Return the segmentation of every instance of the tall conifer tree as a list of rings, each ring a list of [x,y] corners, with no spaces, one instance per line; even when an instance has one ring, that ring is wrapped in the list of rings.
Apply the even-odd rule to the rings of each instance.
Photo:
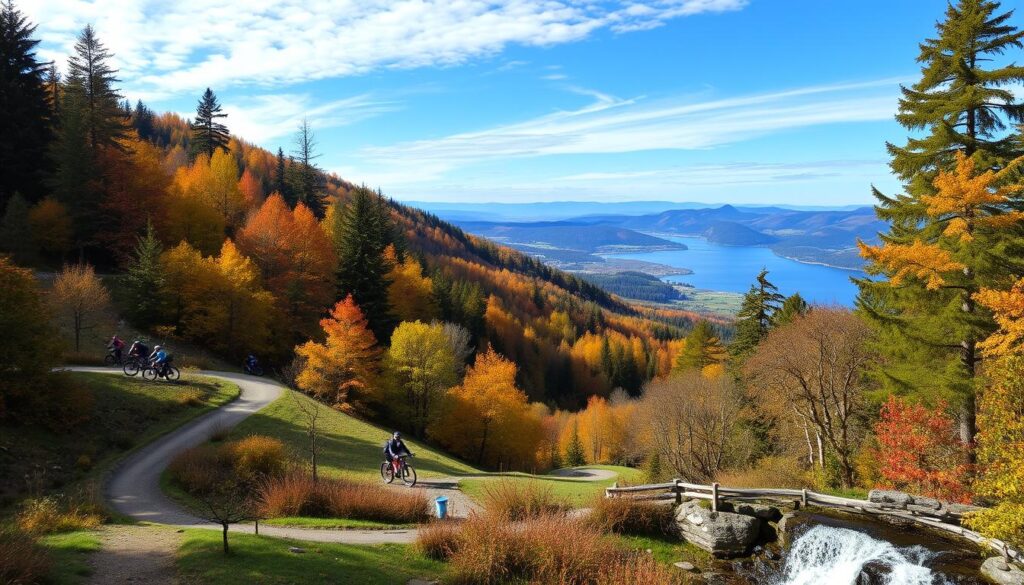
[[[156,235],[152,222],[148,222],[145,237],[139,238],[131,261],[127,268],[125,282],[131,316],[134,322],[142,326],[150,326],[156,323],[161,308],[159,293],[163,289],[164,279],[160,259],[163,248]]]
[[[291,188],[295,194],[296,201],[304,204],[319,218],[323,218],[325,210],[324,195],[321,173],[314,162],[320,156],[316,151],[317,142],[308,121],[303,119],[294,137],[293,168],[290,184]]]
[[[218,149],[227,150],[227,146],[230,139],[228,128],[217,120],[227,117],[212,90],[208,87],[197,104],[196,117],[191,126],[192,133],[190,147],[190,154],[192,158],[204,153],[208,158],[212,158],[214,153]]]
[[[45,84],[49,64],[38,61],[35,51],[39,41],[31,37],[36,29],[15,6],[11,0],[5,0],[0,6],[0,105],[0,160],[0,195],[0,210],[4,209],[6,204],[15,193],[20,193],[30,201],[39,200],[46,192],[44,180],[48,167],[49,147],[53,137],[52,126],[52,103]]]
[[[1008,24],[1012,11],[999,13],[999,4],[991,0],[961,0],[948,6],[944,20],[936,25],[937,34],[920,45],[921,80],[911,87],[904,87],[897,120],[916,135],[903,146],[888,144],[893,172],[905,183],[905,193],[892,198],[875,190],[877,215],[892,224],[880,247],[862,245],[862,252],[870,261],[868,272],[881,278],[857,280],[861,290],[857,306],[881,329],[879,348],[888,358],[879,378],[892,389],[942,395],[958,403],[961,441],[969,445],[975,434],[975,396],[979,359],[977,344],[993,327],[990,316],[976,306],[972,296],[982,285],[1010,273],[1020,273],[1019,251],[1013,251],[1017,229],[988,229],[964,217],[935,198],[939,173],[999,170],[1019,153],[1021,141],[1006,128],[1022,120],[1024,108],[1006,86],[1024,81],[1024,66],[993,66],[994,58],[1022,46],[1023,33]],[[1020,200],[978,206],[981,215],[1001,215],[1020,205]],[[926,269],[912,275],[903,270],[909,261]],[[956,171],[958,156],[972,166]],[[973,233],[955,234],[957,226],[968,226]]]
[[[777,287],[767,279],[768,270],[763,268],[756,278],[756,282],[744,296],[740,310],[737,315],[734,338],[729,347],[730,354],[737,357],[745,355],[756,347],[767,335],[772,325],[774,314],[779,310],[784,298],[778,291]]]
[[[108,148],[123,149],[119,141],[127,136],[127,119],[121,104],[121,95],[114,85],[120,81],[116,76],[117,71],[110,66],[109,61],[112,55],[99,40],[91,25],[87,25],[80,34],[68,63],[68,76],[65,91],[77,94],[77,106],[83,119],[87,143],[94,155],[99,149]]]

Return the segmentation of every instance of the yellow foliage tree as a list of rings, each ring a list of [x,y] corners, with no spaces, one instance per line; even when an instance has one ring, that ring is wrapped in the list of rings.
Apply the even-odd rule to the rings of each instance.
[[[428,324],[418,321],[400,323],[394,332],[384,362],[389,378],[389,385],[397,410],[396,415],[405,419],[415,434],[422,437],[428,425],[432,420],[446,390],[457,382],[457,366],[455,356],[441,323]]]
[[[333,306],[329,317],[319,321],[327,338],[324,343],[310,341],[296,348],[296,353],[305,359],[304,367],[295,380],[299,387],[322,399],[343,409],[354,407],[365,408],[362,401],[376,386],[379,373],[380,352],[373,334],[368,328],[365,317],[350,295]]]
[[[436,318],[438,313],[437,306],[433,298],[432,283],[431,279],[422,275],[422,270],[418,261],[410,255],[406,255],[403,261],[398,260],[394,247],[390,244],[385,251],[385,262],[393,267],[386,277],[390,283],[388,287],[388,301],[393,315],[401,321],[412,321],[417,319],[428,320]]]
[[[81,351],[81,338],[83,333],[94,329],[102,323],[103,317],[110,304],[109,293],[95,273],[92,266],[85,264],[67,265],[56,275],[51,293],[51,302],[54,308],[54,313],[61,325],[68,329],[74,341],[75,352]]]
[[[490,467],[529,469],[534,464],[542,432],[540,419],[529,403],[526,394],[515,385],[516,365],[488,347],[485,352],[478,354],[462,383],[448,392],[443,415],[430,428],[430,435],[451,450],[464,458]]]
[[[63,257],[71,248],[73,244],[73,228],[72,221],[66,207],[53,198],[45,198],[29,211],[29,225],[31,229],[33,242],[40,251],[58,257]]]

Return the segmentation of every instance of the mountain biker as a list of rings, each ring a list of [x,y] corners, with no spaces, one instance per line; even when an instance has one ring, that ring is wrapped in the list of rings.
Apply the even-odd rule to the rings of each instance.
[[[153,353],[149,358],[152,365],[158,372],[162,376],[166,375],[166,368],[170,361],[170,356],[160,344],[154,347]]]
[[[396,431],[390,440],[384,445],[384,454],[387,461],[392,465],[394,465],[395,460],[402,455],[413,455],[411,453],[402,440],[400,433]]]
[[[130,347],[128,353],[129,357],[145,359],[150,355],[150,351],[149,347],[139,340],[135,340]]]
[[[247,370],[251,372],[255,370],[258,365],[258,361],[254,354],[249,354],[247,358],[245,363]]]
[[[113,352],[117,362],[120,363],[122,360],[122,354],[125,343],[115,334],[112,337],[109,343],[109,347]]]

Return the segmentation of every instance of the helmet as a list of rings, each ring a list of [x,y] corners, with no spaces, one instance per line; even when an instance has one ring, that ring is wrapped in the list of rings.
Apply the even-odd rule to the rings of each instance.
[[[396,431],[393,435],[393,438],[397,440],[401,439],[401,435],[400,433]]]
[[[164,348],[160,345],[156,345],[154,348],[154,351],[159,351],[163,349]]]

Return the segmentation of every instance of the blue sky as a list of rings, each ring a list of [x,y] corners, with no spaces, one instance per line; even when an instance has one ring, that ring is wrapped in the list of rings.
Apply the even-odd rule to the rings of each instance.
[[[917,43],[931,34],[946,5],[941,0],[655,0],[641,1],[507,0],[405,0],[388,2],[333,0],[180,0],[20,0],[19,5],[39,25],[43,56],[64,62],[78,30],[90,21],[115,55],[126,97],[189,116],[202,89],[211,85],[224,105],[230,130],[268,148],[290,147],[291,134],[304,116],[313,124],[323,154],[319,165],[350,180],[374,186],[401,200],[485,202],[656,200],[817,205],[871,203],[870,184],[892,191],[898,188],[886,165],[885,140],[903,142],[907,133],[893,121],[900,83],[917,79]]]

